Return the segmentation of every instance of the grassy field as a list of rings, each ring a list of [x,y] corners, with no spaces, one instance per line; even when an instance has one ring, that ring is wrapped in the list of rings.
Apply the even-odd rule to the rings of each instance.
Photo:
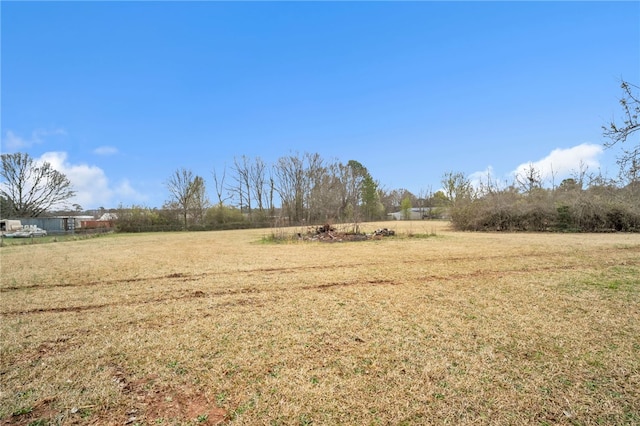
[[[640,424],[640,234],[517,234],[452,232],[446,222],[392,222],[364,225],[365,232],[384,226],[397,230],[398,236],[369,241],[342,243],[303,242],[269,243],[264,241],[274,230],[255,230],[160,234],[110,235],[84,240],[0,247],[0,424],[170,425],[177,424],[302,425],[528,424],[547,425]],[[281,228],[276,233],[290,234],[298,230]]]

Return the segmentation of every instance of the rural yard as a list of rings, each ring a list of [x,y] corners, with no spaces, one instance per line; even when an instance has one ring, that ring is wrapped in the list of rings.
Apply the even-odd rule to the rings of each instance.
[[[640,424],[640,234],[466,233],[451,231],[447,222],[433,221],[361,223],[361,230],[371,233],[380,228],[395,229],[395,235],[361,241],[327,243],[304,240],[272,241],[271,234],[296,235],[303,228],[290,228],[184,233],[115,234],[83,240],[7,246],[0,248],[0,425],[90,424],[95,425],[329,425],[512,424],[553,425]]]

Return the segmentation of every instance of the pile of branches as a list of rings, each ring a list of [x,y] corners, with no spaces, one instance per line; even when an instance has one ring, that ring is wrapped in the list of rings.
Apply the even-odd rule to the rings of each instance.
[[[375,231],[374,231],[373,235],[376,236],[393,236],[395,235],[395,231],[387,228],[382,228]]]
[[[340,230],[329,224],[324,224],[324,225],[313,227],[308,227],[305,233],[298,233],[297,235],[299,240],[330,242],[357,241],[363,241],[378,237],[393,236],[395,235],[395,231],[385,228],[377,230],[370,234],[351,231]]]

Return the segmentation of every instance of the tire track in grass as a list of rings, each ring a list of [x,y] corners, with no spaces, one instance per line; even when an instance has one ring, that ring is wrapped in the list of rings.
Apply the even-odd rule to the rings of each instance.
[[[122,301],[116,301],[105,303],[74,306],[68,306],[0,312],[0,317],[44,313],[71,313],[102,309],[115,306],[136,306],[182,300],[231,296],[240,296],[298,291],[326,291],[334,288],[360,286],[375,286],[380,285],[397,286],[406,284],[406,282],[383,279],[371,279],[365,281],[361,280],[332,282],[293,288],[259,289],[255,287],[249,287],[210,292],[206,293],[200,290],[190,291],[186,294],[158,297],[146,300]],[[566,265],[562,266],[543,266],[536,268],[531,268],[504,270],[478,270],[462,273],[456,273],[445,275],[426,275],[418,277],[419,282],[453,281],[484,277],[496,277],[500,278],[512,275],[527,274],[545,272],[557,272],[578,269],[581,265]],[[245,297],[237,300],[220,303],[219,306],[251,305],[255,299]],[[156,280],[167,279],[195,280],[194,276],[183,274],[171,274],[166,276],[153,278]],[[152,278],[137,278],[130,280],[118,280],[119,283],[147,281]],[[199,278],[208,274],[195,274]]]
[[[12,286],[0,288],[0,293],[14,291],[39,289],[43,290],[55,288],[76,287],[85,287],[123,284],[126,283],[133,283],[153,281],[167,279],[174,279],[180,281],[194,281],[209,274],[204,273],[190,275],[182,273],[173,273],[168,275],[159,276],[132,278],[127,278],[114,280],[82,282],[78,283],[65,283],[46,285],[41,285],[35,284],[23,286]]]
[[[302,271],[326,270],[327,264],[311,265],[293,267],[278,267],[234,270],[222,272],[205,272],[193,274],[181,273],[181,272],[155,276],[116,279],[112,280],[69,283],[64,283],[45,285],[34,284],[21,286],[9,286],[0,288],[0,293],[25,290],[45,290],[55,288],[82,287],[88,287],[157,281],[168,279],[183,282],[192,281],[222,274],[231,276],[236,275],[272,274],[295,273]],[[484,256],[456,256],[426,259],[432,264],[445,264],[455,262],[476,261],[490,261],[494,259],[504,260],[509,259],[522,259],[523,255],[488,255]],[[388,264],[382,261],[377,263],[367,262],[334,265],[341,268],[374,267]],[[426,260],[407,260],[394,263],[400,265],[408,265],[421,264]],[[526,256],[526,258],[548,257],[547,253],[533,253]],[[634,263],[627,261],[622,264],[627,266]],[[530,269],[526,271],[536,271]]]
[[[100,309],[117,306],[134,306],[173,301],[203,298],[208,298],[225,296],[252,295],[263,293],[288,292],[297,289],[291,289],[261,290],[252,287],[235,290],[218,291],[214,292],[206,293],[200,290],[191,291],[187,294],[155,298],[146,300],[130,301],[116,301],[107,303],[93,304],[77,306],[71,306],[44,308],[34,308],[34,309],[0,312],[0,316],[10,316],[45,313],[74,313]],[[313,290],[317,289],[321,290],[333,287],[342,287],[362,285],[398,285],[402,284],[388,280],[372,280],[364,282],[360,281],[328,283],[311,286],[300,287],[296,290]],[[224,307],[239,305],[255,305],[255,298],[244,298],[220,303],[216,306]]]

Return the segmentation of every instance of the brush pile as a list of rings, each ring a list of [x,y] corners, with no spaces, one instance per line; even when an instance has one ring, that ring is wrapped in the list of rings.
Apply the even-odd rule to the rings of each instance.
[[[330,242],[357,241],[364,241],[370,239],[395,235],[395,231],[385,228],[377,230],[370,234],[362,233],[352,229],[350,230],[341,230],[329,224],[323,224],[325,225],[314,227],[308,227],[305,233],[298,233],[297,235],[300,240]]]

